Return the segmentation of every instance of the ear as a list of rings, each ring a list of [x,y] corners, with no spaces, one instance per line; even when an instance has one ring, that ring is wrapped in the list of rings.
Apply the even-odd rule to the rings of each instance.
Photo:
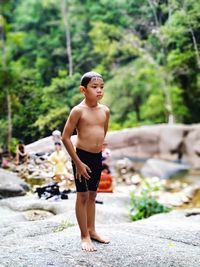
[[[80,86],[80,92],[83,93],[85,92],[85,87],[84,86]]]

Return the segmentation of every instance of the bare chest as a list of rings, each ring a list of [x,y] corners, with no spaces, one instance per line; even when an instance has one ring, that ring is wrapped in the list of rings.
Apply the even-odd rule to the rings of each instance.
[[[91,109],[87,109],[83,111],[81,117],[79,121],[79,125],[82,126],[82,125],[87,126],[101,126],[103,127],[106,121],[106,114],[104,110],[99,109],[95,110]]]

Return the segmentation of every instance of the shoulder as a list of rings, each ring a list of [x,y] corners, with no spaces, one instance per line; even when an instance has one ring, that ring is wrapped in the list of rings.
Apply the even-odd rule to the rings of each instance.
[[[78,105],[74,106],[71,110],[70,115],[73,116],[80,116],[82,112],[82,110],[81,105]]]
[[[72,112],[76,113],[81,112],[82,109],[80,104],[79,104],[75,106],[71,109],[71,113]]]
[[[109,108],[105,105],[101,104],[100,105],[100,106],[105,112],[109,114],[110,112]]]
[[[103,105],[103,107],[105,111],[106,116],[109,120],[110,115],[110,111],[108,107],[105,105]]]

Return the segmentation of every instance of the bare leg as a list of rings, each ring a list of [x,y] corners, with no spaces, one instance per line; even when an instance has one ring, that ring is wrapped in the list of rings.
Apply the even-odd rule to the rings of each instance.
[[[83,250],[88,251],[96,251],[96,247],[93,244],[90,238],[90,237],[87,226],[87,205],[89,194],[88,192],[77,192],[76,207],[76,215],[80,230],[81,234],[81,246]]]
[[[110,242],[110,241],[103,237],[98,234],[97,233],[95,229],[95,201],[97,193],[94,191],[89,191],[89,197],[87,205],[87,225],[90,237],[92,239],[98,242],[106,244]]]
[[[16,159],[15,164],[18,165],[19,163],[19,153],[17,151],[16,155]]]

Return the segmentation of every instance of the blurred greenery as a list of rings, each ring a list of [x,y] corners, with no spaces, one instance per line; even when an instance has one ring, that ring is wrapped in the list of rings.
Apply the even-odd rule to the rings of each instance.
[[[144,124],[167,123],[171,115],[179,123],[198,123],[200,114],[200,23],[200,2],[195,0],[168,0],[164,1],[156,0],[101,0],[97,1],[85,0],[80,1],[76,0],[0,0],[1,7],[0,22],[0,146],[10,147],[13,139],[23,139],[27,144],[48,135],[56,128],[62,130],[70,109],[82,99],[79,89],[80,76],[86,71],[93,70],[99,71],[105,78],[105,97],[103,102],[110,106],[111,114],[110,130],[132,127]]]
[[[158,182],[160,181],[154,181],[150,180],[149,182],[146,178],[146,180],[144,180],[142,184],[139,192],[131,192],[130,213],[130,217],[132,221],[134,221],[142,219],[147,218],[155,214],[169,212],[170,210],[171,209],[158,202],[156,198],[155,193],[162,189],[162,185]]]

